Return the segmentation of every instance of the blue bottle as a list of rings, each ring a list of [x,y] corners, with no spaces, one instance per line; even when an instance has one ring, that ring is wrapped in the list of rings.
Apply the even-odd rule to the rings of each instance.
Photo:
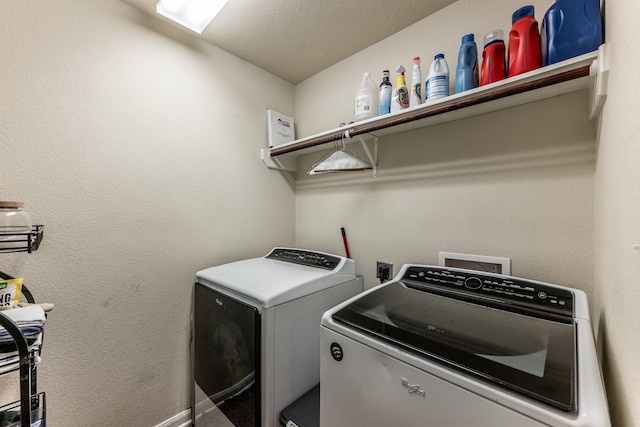
[[[602,21],[600,9],[600,0],[557,0],[546,13],[543,20],[541,30],[543,64],[548,65],[586,53],[596,50],[603,42],[602,29]]]
[[[478,87],[479,82],[478,73],[478,53],[473,33],[462,36],[462,43],[459,51],[458,62],[456,73],[454,91],[458,93]]]

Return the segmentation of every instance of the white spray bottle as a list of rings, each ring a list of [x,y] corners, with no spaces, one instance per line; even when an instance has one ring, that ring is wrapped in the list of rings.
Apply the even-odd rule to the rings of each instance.
[[[414,65],[413,66],[411,89],[409,103],[409,107],[414,107],[419,105],[423,103],[422,92],[422,85],[421,83],[422,77],[420,65],[420,57],[414,57],[413,60]]]

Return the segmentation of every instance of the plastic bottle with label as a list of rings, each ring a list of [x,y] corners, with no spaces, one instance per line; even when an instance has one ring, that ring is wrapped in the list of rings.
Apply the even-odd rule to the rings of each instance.
[[[600,0],[556,0],[554,4],[549,8],[544,17],[541,28],[542,53],[544,65],[548,65],[586,53],[596,50],[602,43],[602,20],[600,8]]]
[[[396,84],[394,89],[392,98],[391,103],[391,112],[399,111],[405,109],[409,107],[409,95],[407,87],[405,81],[405,69],[401,64],[396,69]]]
[[[479,82],[478,75],[478,63],[477,59],[478,55],[477,48],[474,38],[474,34],[467,34],[462,37],[461,46],[459,50],[458,61],[456,72],[456,76],[454,88],[456,93],[458,93],[478,87]]]
[[[413,60],[414,65],[413,66],[412,79],[410,96],[409,103],[409,107],[414,107],[419,105],[423,103],[422,88],[422,76],[420,64],[420,57],[414,57]]]
[[[391,99],[393,90],[392,85],[390,81],[390,74],[389,70],[383,70],[383,80],[379,87],[379,115],[382,115],[390,113],[391,105]]]
[[[505,79],[506,75],[505,52],[505,46],[503,32],[502,30],[494,30],[486,35],[484,39],[484,47],[482,55],[482,63],[480,77],[480,84],[481,86]]]
[[[377,85],[372,80],[369,73],[365,72],[363,75],[360,85],[355,94],[354,103],[354,121],[358,121],[368,119],[376,116],[379,109],[378,102]]]
[[[512,16],[512,27],[509,35],[508,58],[508,71],[507,76],[510,77],[539,68],[542,64],[540,36],[538,28],[538,24],[534,16],[534,6],[528,5],[515,11]]]
[[[441,53],[434,56],[434,60],[431,65],[429,71],[425,84],[425,101],[439,99],[449,95],[449,69],[443,53]]]

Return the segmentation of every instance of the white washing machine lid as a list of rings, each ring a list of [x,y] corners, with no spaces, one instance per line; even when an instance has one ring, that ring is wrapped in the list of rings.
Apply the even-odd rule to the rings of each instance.
[[[355,265],[353,260],[336,255],[308,250],[291,248],[274,248],[269,254],[264,257],[248,259],[207,268],[196,273],[197,280],[211,285],[224,288],[229,292],[245,296],[255,301],[264,308],[272,307],[340,284],[356,278]]]
[[[574,412],[576,408],[576,324],[573,316],[576,290],[519,278],[445,267],[427,266],[403,266],[402,276],[365,294],[332,314],[332,319],[348,327],[449,367],[497,384],[567,412]],[[325,318],[322,323],[327,327],[329,318]]]

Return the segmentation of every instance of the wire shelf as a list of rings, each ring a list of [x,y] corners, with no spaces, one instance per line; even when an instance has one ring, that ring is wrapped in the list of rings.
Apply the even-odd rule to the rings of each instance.
[[[0,232],[0,253],[22,252],[26,252],[30,253],[37,250],[43,238],[43,233],[44,225],[34,225],[30,232],[17,233],[5,232]]]
[[[31,396],[30,427],[46,427],[46,404],[45,393],[43,392]],[[21,423],[21,414],[20,409],[21,405],[20,400],[0,407],[0,421],[2,426],[11,427],[21,427],[26,424]]]

